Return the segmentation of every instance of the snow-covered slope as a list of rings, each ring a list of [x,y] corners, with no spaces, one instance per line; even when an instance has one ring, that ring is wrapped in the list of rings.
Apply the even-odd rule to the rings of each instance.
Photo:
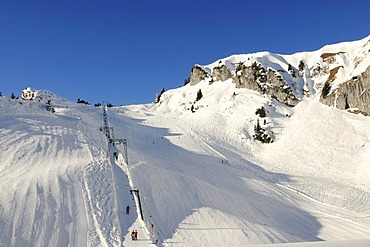
[[[0,246],[123,246],[147,246],[157,239],[160,246],[242,246],[261,244],[327,240],[332,241],[364,239],[350,243],[366,244],[370,234],[369,169],[370,159],[370,121],[368,117],[352,114],[323,105],[315,98],[306,99],[293,109],[251,90],[231,87],[227,81],[211,84],[204,81],[194,86],[187,86],[164,93],[159,104],[129,106],[109,108],[105,117],[102,108],[73,103],[46,91],[39,91],[37,95],[43,95],[41,102],[0,98]],[[274,137],[274,143],[263,144],[254,140],[253,135],[257,119]],[[127,158],[122,142],[108,147],[108,139],[104,130],[108,130],[110,139],[127,141]],[[141,220],[137,198],[130,194],[131,189],[139,190],[144,220]],[[254,112],[263,105],[267,112],[266,118],[259,118]],[[129,234],[134,229],[139,230],[139,241],[131,241]],[[205,96],[195,103],[188,100],[195,98],[200,88]],[[51,101],[56,113],[46,110],[46,100]],[[129,204],[132,212],[127,216],[123,210]]]
[[[107,142],[106,138],[99,129],[102,122],[101,109],[69,102],[47,91],[38,91],[36,95],[41,96],[35,101],[12,100],[0,97],[0,131],[1,135],[0,148],[0,227],[1,231],[0,246],[119,246],[131,227],[137,227],[137,214],[135,210],[123,220],[124,208],[123,203],[131,203],[132,197],[128,190],[116,190],[116,186],[123,188],[123,184],[128,184],[122,170],[115,166],[110,165],[110,161],[107,155]],[[55,109],[54,114],[46,110],[46,103],[49,99]]]

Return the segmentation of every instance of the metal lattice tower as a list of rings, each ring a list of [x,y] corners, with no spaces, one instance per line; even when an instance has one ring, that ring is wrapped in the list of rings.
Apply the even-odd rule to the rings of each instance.
[[[122,144],[123,144],[124,150],[124,156],[126,164],[127,166],[128,164],[128,158],[127,147],[127,143],[126,139],[115,139],[111,138],[109,139],[108,140],[108,154],[109,156],[111,146]]]

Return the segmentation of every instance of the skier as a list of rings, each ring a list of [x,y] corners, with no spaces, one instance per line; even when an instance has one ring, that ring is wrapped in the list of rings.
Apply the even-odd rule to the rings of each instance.
[[[129,214],[130,208],[129,204],[128,206],[127,204],[126,210],[126,214]]]
[[[138,232],[137,230],[134,231],[135,239],[136,240],[137,240]]]
[[[135,231],[133,230],[131,234],[132,240],[135,240]]]

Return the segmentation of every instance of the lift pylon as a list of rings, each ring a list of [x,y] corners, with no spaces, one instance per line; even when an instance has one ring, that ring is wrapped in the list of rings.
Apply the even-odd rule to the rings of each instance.
[[[109,138],[108,141],[108,155],[110,154],[110,150],[111,146],[122,144],[123,144],[124,150],[124,156],[126,164],[127,166],[128,164],[128,160],[127,147],[127,143],[126,139],[121,139]]]

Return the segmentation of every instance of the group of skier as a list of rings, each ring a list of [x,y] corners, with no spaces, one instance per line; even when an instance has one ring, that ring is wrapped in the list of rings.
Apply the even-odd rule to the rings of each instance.
[[[137,230],[133,230],[131,234],[132,240],[137,240],[138,232]]]
[[[137,240],[138,232],[137,230],[133,230],[131,234],[132,240]],[[126,210],[126,214],[129,214],[130,212],[130,207],[131,206],[127,205]]]

